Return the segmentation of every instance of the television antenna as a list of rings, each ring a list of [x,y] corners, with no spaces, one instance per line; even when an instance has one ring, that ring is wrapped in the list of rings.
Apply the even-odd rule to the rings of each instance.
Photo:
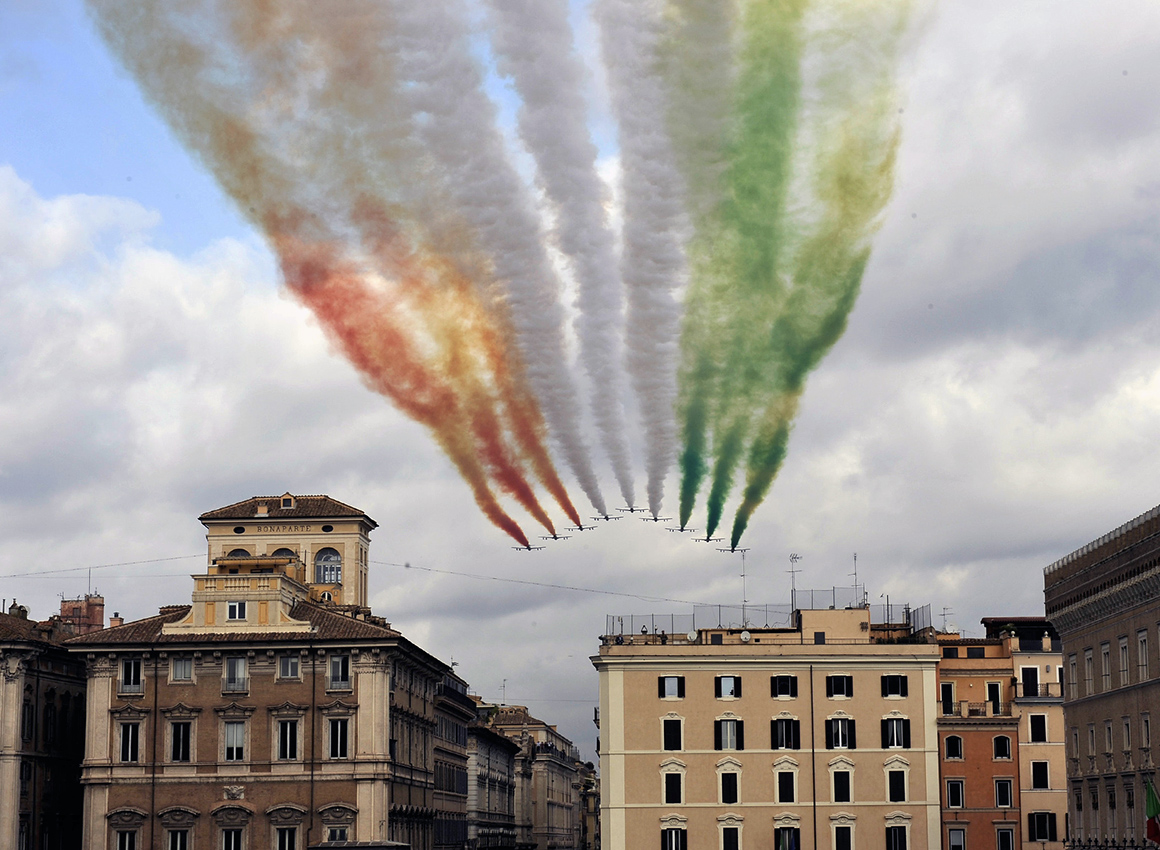
[[[740,553],[742,561],[742,570],[741,574],[742,582],[742,629],[748,628],[749,624],[747,617],[747,600],[746,577],[746,554],[750,548],[719,548],[718,551],[728,553]]]
[[[791,609],[797,610],[796,599],[796,574],[801,571],[796,566],[799,561],[803,559],[798,553],[792,553],[788,556],[792,567],[787,571],[791,576]]]
[[[947,633],[947,620],[948,614],[952,614],[954,613],[952,608],[945,606],[943,606],[941,615],[943,628],[942,629],[943,633]]]

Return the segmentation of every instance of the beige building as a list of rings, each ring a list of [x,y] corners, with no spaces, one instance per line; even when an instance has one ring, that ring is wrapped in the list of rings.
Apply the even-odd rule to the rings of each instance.
[[[13,602],[7,613],[0,613],[0,731],[0,847],[22,850],[62,850],[80,845],[79,766],[84,744],[85,682],[84,665],[65,650],[61,642],[75,633],[70,625],[56,616],[42,623],[29,619],[26,608]]]
[[[1045,611],[1063,641],[1064,698],[1071,832],[1075,843],[1108,841],[1144,843],[1145,779],[1156,783],[1156,766],[1151,747],[1151,718],[1160,712],[1160,507],[1156,507],[1055,562],[1045,569]]]
[[[77,637],[67,645],[88,670],[88,707],[84,766],[84,850],[259,850],[297,850],[324,841],[400,842],[418,850],[433,850],[436,816],[435,737],[438,729],[436,703],[451,668],[414,645],[365,607],[369,536],[376,523],[360,511],[324,496],[259,497],[203,515],[209,547],[209,567],[193,578],[192,604],[167,606],[158,615]],[[455,746],[443,741],[443,760],[454,761]],[[445,715],[456,698],[445,693]]]
[[[517,850],[517,832],[515,808],[516,776],[516,757],[520,750],[520,745],[479,722],[469,725],[468,755],[469,790],[468,795],[468,847],[472,850]],[[530,836],[530,819],[527,830]]]
[[[868,607],[841,610],[797,610],[791,628],[710,628],[684,634],[605,635],[594,663],[600,679],[600,727],[601,837],[606,850],[663,846],[667,850],[753,850],[769,848],[934,848],[940,845],[938,742],[936,726],[937,647],[901,634],[886,644],[871,636],[890,632],[872,629]]]

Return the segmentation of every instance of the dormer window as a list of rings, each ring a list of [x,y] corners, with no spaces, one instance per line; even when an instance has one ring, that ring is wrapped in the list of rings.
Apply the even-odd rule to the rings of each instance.
[[[291,509],[295,507],[295,499],[292,494],[286,493],[281,498],[281,509]]]

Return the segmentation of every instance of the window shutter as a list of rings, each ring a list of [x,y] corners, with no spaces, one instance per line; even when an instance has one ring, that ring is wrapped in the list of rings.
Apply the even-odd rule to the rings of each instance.
[[[1035,841],[1039,839],[1035,829],[1035,814],[1029,812],[1027,815],[1027,833],[1029,841]]]
[[[670,850],[668,840],[668,830],[662,829],[661,832],[661,850]]]
[[[721,677],[714,677],[714,694],[716,698],[721,698]]]
[[[770,694],[772,699],[778,696],[778,691],[777,687],[778,677],[776,676],[770,676]]]
[[[1052,842],[1057,841],[1056,814],[1053,812],[1048,813],[1048,825],[1049,833],[1047,840]]]
[[[687,841],[687,830],[678,830],[680,850],[688,850]]]
[[[884,698],[888,696],[888,676],[884,675],[881,678],[881,694]]]
[[[852,686],[852,676],[845,676],[845,696],[849,697],[853,697]]]
[[[677,678],[677,694],[679,698],[685,698],[685,678],[681,676]]]
[[[737,750],[744,750],[744,721],[740,720],[736,720],[736,736]]]
[[[848,721],[849,737],[849,749],[856,749],[855,721],[852,718]]]
[[[834,694],[833,683],[833,677],[827,675],[826,680],[826,694],[827,698],[832,698]]]
[[[901,687],[900,692],[901,696],[906,697],[908,696],[908,676],[904,675],[900,677],[901,679]]]
[[[826,741],[825,745],[827,749],[834,749],[834,720],[826,720],[825,723]]]
[[[734,677],[734,695],[737,699],[742,697],[742,681],[741,677]]]
[[[722,744],[721,721],[715,719],[714,724],[714,750],[721,750]]]
[[[800,749],[800,720],[792,720],[792,745],[795,750]]]
[[[771,749],[775,750],[780,749],[778,744],[777,729],[778,721],[775,719],[771,721]]]
[[[882,745],[883,750],[889,746],[889,720],[883,719],[881,722]]]
[[[661,676],[662,677],[658,677],[658,698],[665,698],[665,677]]]
[[[911,748],[911,740],[910,719],[903,719],[903,747],[908,749]]]
[[[797,676],[790,676],[790,696],[795,698],[798,696],[797,685]]]

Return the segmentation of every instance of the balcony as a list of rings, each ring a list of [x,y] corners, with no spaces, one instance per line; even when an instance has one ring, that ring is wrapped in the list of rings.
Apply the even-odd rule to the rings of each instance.
[[[328,678],[326,686],[326,691],[352,691],[352,680],[348,677],[346,678]]]
[[[249,690],[249,680],[247,676],[240,678],[231,678],[223,679],[222,688],[223,694],[228,693],[234,694],[241,693],[247,693]]]
[[[1058,682],[1050,682],[1033,685],[1026,685],[1022,682],[1015,682],[1015,696],[1016,700],[1029,699],[1062,699],[1062,685]]]
[[[145,692],[143,682],[126,682],[122,681],[118,683],[118,695],[141,695]]]
[[[1011,717],[1012,715],[1012,702],[970,702],[966,701],[950,702],[940,701],[941,716],[945,718]]]

